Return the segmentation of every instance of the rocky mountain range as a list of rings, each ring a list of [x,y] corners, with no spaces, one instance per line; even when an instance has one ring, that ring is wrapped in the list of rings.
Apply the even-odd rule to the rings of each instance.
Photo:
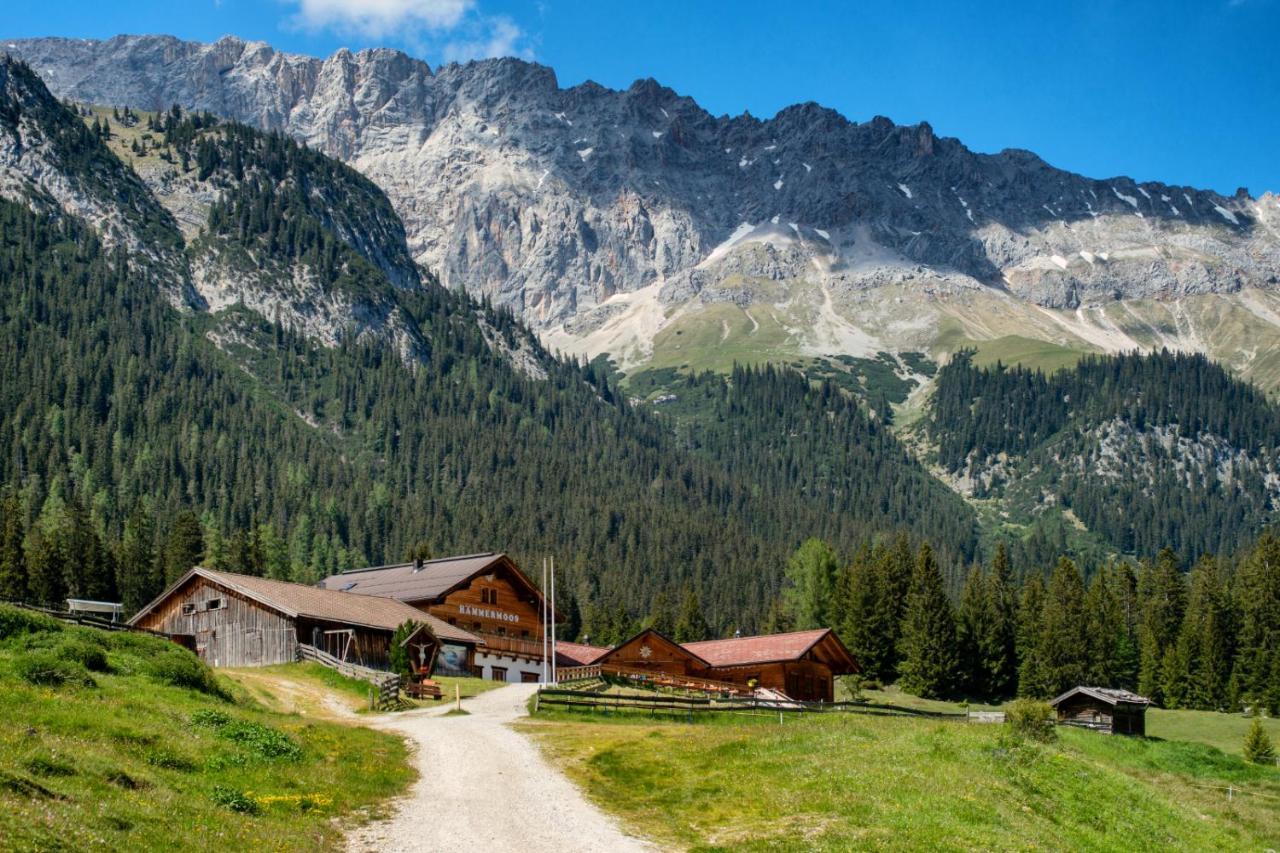
[[[980,154],[922,124],[902,127],[881,116],[859,124],[813,103],[787,108],[771,119],[715,116],[651,79],[617,92],[590,82],[561,89],[551,68],[511,58],[435,68],[394,50],[340,51],[325,59],[293,55],[231,37],[206,45],[163,36],[121,36],[103,42],[54,38],[3,42],[0,48],[30,63],[57,95],[85,103],[164,109],[173,103],[286,133],[352,165],[384,190],[405,224],[411,255],[444,283],[511,307],[559,350],[611,355],[622,368],[723,366],[726,357],[782,359],[920,351],[937,355],[968,345],[986,356],[1050,364],[1080,352],[1167,348],[1205,352],[1265,387],[1280,385],[1280,327],[1280,198],[1113,179],[1094,180],[1054,168],[1028,151]]]

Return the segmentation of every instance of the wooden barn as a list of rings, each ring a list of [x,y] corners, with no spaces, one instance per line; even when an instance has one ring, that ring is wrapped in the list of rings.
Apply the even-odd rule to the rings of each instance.
[[[478,638],[397,600],[356,595],[298,584],[199,568],[192,569],[129,620],[129,624],[171,634],[195,649],[199,656],[212,666],[255,666],[295,661],[299,643],[313,646],[341,660],[374,668],[387,668],[392,634],[401,623],[411,620],[426,624],[428,631],[416,635],[417,655],[435,660],[443,646],[466,649],[473,656]]]
[[[325,588],[365,596],[397,599],[480,638],[470,662],[475,674],[488,679],[516,682],[537,682],[543,673],[543,594],[509,557],[500,553],[482,553],[358,569],[327,577],[322,583]],[[457,647],[447,645],[442,654],[445,668],[457,663]]]
[[[825,629],[679,644],[657,631],[647,629],[596,658],[590,663],[630,673],[653,672],[680,679],[699,680],[735,685],[746,692],[759,688],[770,690],[800,701],[834,701],[834,677],[858,671],[857,662],[832,630]]]
[[[1107,733],[1145,736],[1145,713],[1151,701],[1145,697],[1120,689],[1078,686],[1052,700],[1059,724],[1086,728]]]

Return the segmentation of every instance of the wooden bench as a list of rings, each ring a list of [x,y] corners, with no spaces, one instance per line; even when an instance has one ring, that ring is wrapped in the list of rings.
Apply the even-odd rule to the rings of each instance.
[[[405,692],[409,697],[417,699],[430,698],[437,701],[441,699],[443,695],[441,688],[437,683],[429,679],[425,679],[421,681],[410,681],[405,687]]]

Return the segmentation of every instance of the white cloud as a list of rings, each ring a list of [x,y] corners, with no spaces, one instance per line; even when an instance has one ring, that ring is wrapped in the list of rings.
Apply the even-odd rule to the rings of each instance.
[[[503,16],[494,16],[479,23],[480,35],[475,38],[466,38],[452,41],[444,45],[440,54],[445,62],[464,62],[469,60],[505,56],[518,56],[532,59],[532,50],[523,46],[524,32],[511,20]]]
[[[406,35],[411,32],[424,30],[440,32],[456,28],[474,7],[474,0],[287,0],[298,8],[293,21],[303,28],[313,30],[328,29],[374,38]]]
[[[286,5],[296,7],[296,12],[288,19],[291,26],[310,31],[328,30],[340,34],[398,43],[423,56],[440,58],[446,62],[464,62],[468,60],[502,56],[517,56],[532,60],[533,54],[526,33],[508,16],[482,14],[475,0],[282,0]]]

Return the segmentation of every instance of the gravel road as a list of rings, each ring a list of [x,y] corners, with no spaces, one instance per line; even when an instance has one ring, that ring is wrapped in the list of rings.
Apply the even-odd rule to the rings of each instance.
[[[349,838],[350,851],[516,851],[569,853],[573,851],[607,851],[613,853],[655,850],[649,843],[625,834],[616,824],[585,799],[580,791],[544,759],[534,744],[506,724],[526,714],[526,702],[537,685],[514,684],[463,701],[469,716],[441,717],[448,707],[368,718],[363,723],[406,735],[416,746],[414,760],[421,776],[407,796],[396,803],[392,818],[356,829]]]

